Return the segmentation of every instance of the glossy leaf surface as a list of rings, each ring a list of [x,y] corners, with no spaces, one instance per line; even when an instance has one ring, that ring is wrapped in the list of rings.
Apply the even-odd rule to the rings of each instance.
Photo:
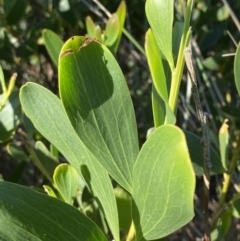
[[[88,218],[75,208],[59,200],[37,192],[29,188],[15,184],[1,181],[0,184],[0,237],[1,241],[17,240],[20,241],[30,240],[35,241],[63,241],[67,240],[78,241],[107,241],[106,238],[98,227]]]
[[[117,182],[130,192],[132,191],[132,178],[133,166],[138,153],[138,141],[135,116],[133,106],[127,85],[121,70],[118,64],[108,48],[90,38],[79,37],[75,36],[67,41],[62,48],[59,66],[60,88],[61,98],[65,109],[71,123],[79,137],[82,141],[99,161],[102,165]]]
[[[78,172],[78,173],[83,175],[87,183],[89,188],[98,198],[101,203],[111,230],[116,240],[119,240],[118,221],[117,208],[111,182],[107,173],[92,154],[89,151],[78,137],[71,125],[67,117],[61,102],[57,97],[45,88],[33,83],[29,83],[22,87],[20,95],[21,103],[26,114],[32,121],[37,130],[57,148],[66,158],[69,162]]]
[[[193,204],[193,200],[195,185],[195,177],[190,158],[184,134],[179,128],[169,125],[165,125],[158,128],[150,135],[140,151],[139,155],[134,167],[133,186],[133,218],[136,230],[136,240],[151,240],[158,239],[167,235],[182,227],[192,219],[194,215]]]

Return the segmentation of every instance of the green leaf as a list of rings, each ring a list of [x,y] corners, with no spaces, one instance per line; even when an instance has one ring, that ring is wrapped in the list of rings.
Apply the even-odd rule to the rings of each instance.
[[[219,8],[217,10],[217,14],[216,12],[217,17],[216,15],[218,21],[223,21],[227,19],[228,17],[229,19],[230,13],[230,12],[226,4],[224,4]]]
[[[239,198],[234,201],[232,205],[233,211],[233,216],[236,218],[240,219],[240,194],[238,191]]]
[[[46,29],[43,32],[43,36],[46,48],[52,60],[56,67],[58,67],[58,59],[60,51],[64,43],[57,34],[50,30]]]
[[[159,121],[159,115],[164,116],[165,121],[163,122],[166,124],[175,124],[176,120],[175,116],[170,107],[168,103],[168,88],[164,70],[160,53],[160,51],[155,38],[151,30],[152,29],[149,29],[146,34],[146,39],[145,44],[146,54],[154,86],[153,93],[153,111],[155,123],[155,128],[164,123],[162,123],[158,121],[156,123],[156,119],[157,117]],[[164,102],[165,103],[160,103],[163,102],[158,99],[160,97]],[[158,92],[159,97],[157,95]]]
[[[7,92],[7,87],[6,87],[4,75],[1,65],[0,66],[0,81],[2,92],[5,93]]]
[[[107,241],[107,239],[98,227],[88,218],[75,208],[59,200],[37,192],[29,188],[11,183],[4,182],[0,182],[0,237],[2,241],[16,240],[21,241],[31,240],[36,241],[42,240],[47,241],[64,241],[68,240],[85,241]]]
[[[112,14],[112,15],[108,20],[106,25],[105,34],[105,40],[104,42],[106,46],[112,46],[117,39],[118,38],[119,30],[119,24],[118,15],[116,14]]]
[[[234,60],[234,74],[235,82],[238,92],[239,96],[240,94],[240,44],[239,42],[236,53]]]
[[[111,49],[113,53],[116,53],[118,49],[122,34],[124,27],[124,25],[126,17],[126,5],[125,1],[121,1],[121,3],[120,3],[116,12],[117,16],[118,16],[119,24],[119,28],[118,37],[116,41],[112,47]]]
[[[66,202],[71,205],[73,204],[77,191],[79,184],[79,176],[75,169],[71,166],[67,164],[61,164],[55,169],[54,173],[53,178],[57,188],[64,200]]]
[[[95,30],[95,26],[96,28],[95,24],[90,16],[87,16],[86,19],[86,26],[87,34],[91,37],[95,37],[95,32],[94,34]]]
[[[121,70],[118,64],[108,48],[92,39],[77,36],[68,40],[64,45],[61,52],[59,71],[61,98],[68,116],[77,134],[82,141],[101,164],[117,182],[130,192],[132,191],[132,178],[133,166],[138,153],[138,142],[135,116],[133,106],[127,85]]]
[[[169,125],[163,125],[155,130],[148,138],[141,150],[134,167],[133,184],[133,216],[136,232],[136,240],[151,240],[158,239],[167,235],[182,227],[192,219],[194,215],[193,200],[195,185],[195,177],[188,151],[184,133],[177,127]]]
[[[29,157],[24,151],[21,146],[19,146],[13,143],[9,143],[7,146],[7,152],[14,158],[18,160],[27,161],[29,161]]]
[[[211,57],[206,57],[208,58],[204,59],[203,64],[206,68],[210,70],[215,71],[219,70],[220,66],[220,64],[216,61],[216,57],[214,56],[215,57],[209,56]]]
[[[52,197],[57,198],[57,196],[53,189],[49,186],[47,185],[43,185],[44,190],[48,195]]]
[[[229,136],[228,127],[229,127],[227,123],[228,121],[228,119],[225,119],[224,122],[221,127],[219,131],[219,146],[220,150],[221,162],[225,170],[226,169],[227,171],[228,165],[228,152],[229,140]]]
[[[98,25],[97,24],[94,30],[94,37],[101,42],[103,41],[102,34],[102,30],[100,26]]]
[[[10,95],[3,108],[0,112],[0,143],[3,143],[9,141],[12,137],[18,125],[20,124],[21,120],[22,113],[21,112],[21,106],[19,100],[19,91],[13,91]],[[3,97],[3,95],[0,95],[0,104]]]
[[[186,138],[189,151],[193,166],[196,175],[198,176],[202,176],[203,174],[203,156],[202,139],[194,134],[190,132],[186,131],[184,131]],[[219,156],[215,150],[210,145],[210,159],[212,166],[210,170],[210,174],[212,175],[221,174],[225,172],[225,170],[222,164]]]
[[[107,173],[92,154],[89,151],[78,137],[72,127],[67,117],[61,102],[57,97],[45,88],[33,83],[28,83],[21,88],[20,97],[22,106],[26,114],[32,121],[37,130],[57,148],[66,158],[69,162],[77,171],[80,175],[84,170],[88,175],[83,176],[85,177],[89,188],[99,200],[102,206],[110,228],[116,241],[119,240],[118,219],[116,202],[114,196],[110,179]]]
[[[217,225],[211,232],[211,240],[214,241],[221,241],[225,240],[226,236],[230,230],[228,229],[231,227],[232,219],[232,207],[230,207],[225,210],[220,217]]]
[[[174,4],[174,0],[147,0],[146,3],[145,9],[147,18],[151,27],[159,48],[167,60],[172,70],[174,69],[174,62],[172,52],[172,36],[173,18]]]
[[[227,209],[222,213],[221,218],[222,223],[221,226],[221,231],[220,231],[223,238],[226,237],[227,234],[231,225],[232,221],[232,208],[229,208]]]

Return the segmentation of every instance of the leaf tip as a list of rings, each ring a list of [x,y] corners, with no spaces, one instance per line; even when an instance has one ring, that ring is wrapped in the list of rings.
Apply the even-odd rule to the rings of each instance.
[[[92,42],[102,43],[100,41],[95,38],[90,37],[86,37],[84,42],[81,43],[78,50],[79,52],[81,48],[85,47]]]

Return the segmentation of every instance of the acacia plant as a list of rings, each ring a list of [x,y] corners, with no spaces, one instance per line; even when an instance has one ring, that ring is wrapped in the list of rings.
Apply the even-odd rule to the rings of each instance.
[[[4,181],[0,182],[0,240],[75,240],[90,241],[109,240],[111,236],[115,241],[124,240],[155,240],[165,237],[190,222],[194,216],[193,200],[195,188],[195,175],[203,175],[204,164],[200,138],[175,126],[177,102],[184,64],[184,50],[190,44],[191,32],[189,25],[193,1],[188,0],[184,22],[174,22],[174,0],[146,0],[146,14],[151,28],[146,33],[145,50],[153,82],[152,91],[152,101],[154,121],[154,128],[139,151],[136,121],[133,106],[124,76],[113,54],[104,44],[91,37],[73,36],[64,43],[51,31],[45,30],[43,34],[48,51],[58,68],[60,98],[38,84],[29,82],[20,89],[20,100],[24,112],[41,134],[65,157],[69,164],[61,164],[56,167],[52,181],[52,187],[45,185],[46,195],[26,187]],[[87,217],[83,204],[83,195],[77,195],[82,185],[87,187],[89,193],[93,196],[102,216],[101,226]],[[130,203],[129,216],[124,227],[115,196],[112,180],[124,189]],[[215,152],[211,147],[212,163],[211,174],[223,173],[224,169]],[[129,230],[120,238],[120,228]],[[78,206],[74,201],[77,196]]]

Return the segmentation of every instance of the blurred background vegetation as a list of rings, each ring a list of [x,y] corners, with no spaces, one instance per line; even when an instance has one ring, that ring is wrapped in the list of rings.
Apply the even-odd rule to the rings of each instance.
[[[100,3],[110,12],[114,14],[121,0],[5,0],[0,0],[0,63],[7,83],[13,73],[18,73],[15,86],[16,91],[24,84],[29,81],[38,83],[46,87],[51,91],[58,95],[58,72],[45,47],[42,35],[43,29],[51,29],[65,41],[73,35],[86,35],[86,27],[85,20],[88,15],[98,24],[104,28],[107,16],[105,11],[101,9]],[[225,118],[229,119],[229,129],[230,137],[229,154],[234,147],[236,136],[239,132],[240,124],[239,97],[234,83],[233,68],[234,53],[240,38],[240,24],[232,18],[234,12],[237,19],[240,19],[240,1],[231,0],[227,2],[218,0],[195,0],[191,23],[193,32],[192,44],[196,69],[204,108],[210,115],[210,121],[211,143],[218,152],[218,132]],[[14,129],[9,131],[4,130],[7,114],[0,112],[0,143],[1,147],[0,154],[0,173],[3,179],[30,186],[40,187],[48,181],[30,161],[30,151],[25,145],[40,140],[49,148],[49,143],[35,130],[30,121],[22,113],[17,94],[12,93],[10,102],[14,110]],[[125,35],[123,34],[116,57],[126,78],[132,98],[134,104],[138,126],[140,145],[145,141],[147,130],[153,126],[153,120],[151,106],[151,78],[145,57]],[[127,10],[127,16],[125,22],[125,28],[143,48],[144,46],[145,33],[149,27],[145,14],[145,0],[126,0]],[[200,130],[200,125],[198,121],[192,104],[190,87],[188,77],[184,75],[181,87],[176,124],[182,128],[198,134]],[[186,0],[175,0],[175,20],[179,21],[183,20],[183,11]],[[212,178],[211,198],[213,205],[217,196],[217,189],[222,180],[221,176]],[[239,188],[240,178],[237,172],[234,178],[234,182]],[[226,240],[237,240],[236,236]],[[235,230],[240,230],[240,226],[235,226]],[[61,155],[59,161],[65,161]],[[189,233],[180,237],[188,237]],[[182,240],[192,240],[190,239],[178,239]]]

